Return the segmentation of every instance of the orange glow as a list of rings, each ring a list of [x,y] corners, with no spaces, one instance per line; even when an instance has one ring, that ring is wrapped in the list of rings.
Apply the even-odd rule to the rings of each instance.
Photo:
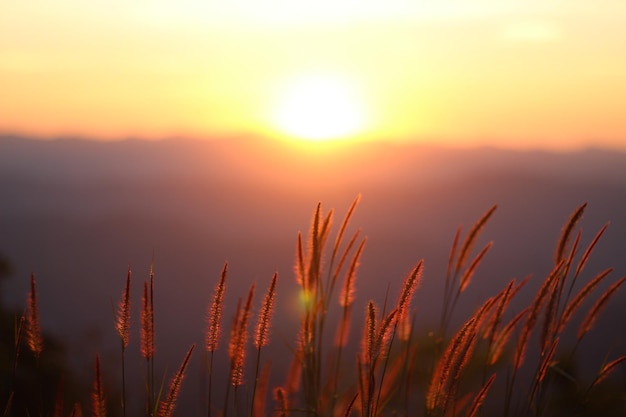
[[[622,50],[626,32],[626,8],[620,0],[607,0],[602,7],[590,7],[582,0],[563,2],[469,0],[432,2],[396,0],[329,0],[286,2],[167,0],[129,2],[96,0],[81,4],[67,0],[52,3],[38,0],[6,3],[0,16],[0,132],[21,132],[47,136],[73,134],[97,138],[189,136],[208,138],[239,134],[323,138],[352,137],[401,141],[432,141],[455,145],[490,144],[499,146],[565,148],[598,145],[626,148],[626,120],[621,113],[626,106],[626,56]],[[292,80],[305,73],[316,78],[319,67],[341,76],[338,87],[291,86]]]

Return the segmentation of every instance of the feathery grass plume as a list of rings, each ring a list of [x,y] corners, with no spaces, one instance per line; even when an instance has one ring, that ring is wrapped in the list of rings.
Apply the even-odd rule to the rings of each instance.
[[[227,275],[228,264],[226,261],[222,270],[220,279],[214,291],[213,300],[208,312],[208,328],[206,332],[205,343],[206,352],[210,352],[208,368],[209,377],[208,388],[208,416],[211,417],[212,395],[212,381],[214,353],[217,349],[221,333],[221,326],[223,303],[226,288],[225,283]]]
[[[586,207],[588,203],[584,203],[575,210],[571,215],[568,221],[563,228],[557,245],[557,249],[555,255],[555,263],[559,264],[558,263],[564,259],[564,254],[572,232],[576,225],[582,217]]]
[[[367,305],[365,323],[361,349],[361,354],[357,356],[361,389],[361,399],[363,406],[363,415],[367,416],[376,414],[376,403],[373,397],[376,384],[376,374],[377,364],[390,340],[392,331],[396,322],[397,310],[390,312],[377,326],[376,319],[377,313],[375,303],[370,300]],[[384,380],[384,370],[380,382],[381,385]]]
[[[100,364],[100,358],[97,353],[95,363],[95,373],[93,389],[91,397],[92,399],[92,417],[106,417],[106,405],[102,383],[102,378]]]
[[[396,322],[400,322],[404,315],[408,315],[411,300],[421,280],[423,268],[423,261],[421,259],[405,279],[397,304],[396,311],[397,309]]]
[[[40,325],[38,304],[37,299],[36,283],[34,274],[31,274],[30,279],[30,291],[28,297],[28,305],[26,315],[26,334],[28,346],[35,356],[38,359],[43,349],[43,342]]]
[[[530,310],[530,307],[527,307],[519,313],[512,319],[509,322],[502,330],[495,335],[494,340],[491,346],[488,357],[488,364],[493,365],[497,362],[503,351],[506,344],[509,340],[515,327],[521,320]]]
[[[470,408],[468,415],[468,417],[474,417],[477,415],[478,411],[482,405],[490,388],[492,384],[496,378],[496,374],[494,372],[491,376],[483,386],[474,399]]]
[[[591,308],[582,322],[580,326],[577,334],[578,340],[582,339],[587,332],[593,327],[598,316],[602,310],[606,305],[610,299],[624,282],[626,281],[626,275],[611,285],[601,296],[595,303]]]
[[[225,285],[227,275],[228,263],[225,263],[222,270],[220,280],[215,289],[212,303],[209,310],[208,319],[208,328],[206,333],[205,344],[206,351],[213,352],[217,349],[221,332],[221,325],[223,302],[226,288]]]
[[[616,359],[603,366],[603,367],[597,375],[587,391],[591,390],[595,386],[605,379],[605,378],[609,376],[612,371],[619,365],[625,361],[626,361],[626,354]]]
[[[461,373],[468,363],[474,351],[478,335],[479,329],[485,318],[496,303],[498,297],[491,297],[483,304],[461,328],[453,338],[436,365],[426,397],[426,403],[428,411],[440,410],[445,415],[449,403],[454,400],[456,389],[458,385]]]
[[[186,369],[195,345],[192,345],[188,351],[178,371],[171,380],[168,393],[164,401],[160,403],[157,415],[157,417],[172,417],[180,390],[180,389],[185,373]]]
[[[154,263],[154,257],[151,263],[149,276],[150,282],[150,334],[154,342],[156,335],[155,337],[155,320],[154,297],[154,286],[155,282]],[[151,371],[153,377],[154,375],[154,354],[155,348],[153,343],[151,348],[152,350],[152,369]]]
[[[398,316],[398,310],[392,310],[379,325],[376,333],[376,337],[374,341],[373,352],[373,360],[376,361],[385,351],[390,342],[392,337],[392,333],[396,323],[398,323],[397,314]]]
[[[152,314],[153,314],[150,300],[148,284],[147,280],[144,281],[142,300],[141,320],[140,341],[140,346],[141,354],[144,358],[148,359],[152,358],[154,351],[154,337],[152,333]]]
[[[368,303],[366,311],[366,318],[363,337],[362,348],[362,363],[367,364],[371,364],[373,359],[376,334],[376,307],[373,301],[371,299]]]
[[[376,332],[376,307],[373,301],[369,300],[366,311],[366,322],[362,341],[361,356],[357,356],[362,408],[362,415],[369,417],[371,413],[372,399],[375,387],[375,349],[377,335]]]
[[[302,233],[298,231],[297,241],[296,258],[296,262],[294,268],[297,283],[305,290],[309,287],[306,279],[306,275],[304,253],[302,241]]]
[[[263,383],[264,375],[259,381],[259,370],[261,354],[261,348],[267,344],[269,339],[268,336],[273,308],[277,279],[278,275],[275,273],[264,299],[262,307],[259,313],[254,340],[254,345],[257,349],[254,384],[252,396],[252,416],[264,414],[265,402],[265,393],[267,390],[267,380],[265,380],[265,387],[261,386],[261,390],[263,395],[263,402],[262,406],[257,404],[255,400],[257,390],[257,386],[259,382]],[[269,373],[265,378],[266,379],[269,377]]]
[[[398,324],[397,333],[399,340],[406,342],[410,340],[412,330],[411,317],[407,314],[400,320]]]
[[[319,235],[319,244],[320,250],[325,247],[326,242],[332,225],[334,211],[331,208],[327,214],[322,225]]]
[[[320,269],[321,251],[320,245],[321,241],[320,236],[321,235],[320,228],[321,207],[321,203],[318,203],[313,217],[309,239],[308,248],[308,256],[307,256],[309,264],[306,273],[306,277],[304,281],[305,285],[304,289],[310,291],[316,291],[318,283]]]
[[[535,325],[544,301],[549,293],[558,282],[559,275],[565,261],[561,260],[557,264],[552,271],[544,281],[530,306],[530,309],[526,321],[519,339],[515,357],[514,365],[516,369],[520,368],[524,361],[527,346],[530,335]]]
[[[122,343],[122,350],[126,349],[129,343],[130,315],[130,294],[131,272],[130,266],[127,272],[126,284],[120,300],[116,317],[115,327]]]
[[[238,301],[230,331],[228,350],[228,354],[231,361],[235,356],[237,347],[239,326],[238,326],[241,314],[242,314],[241,309],[241,304],[242,300],[239,297]]]
[[[590,256],[599,240],[602,236],[610,223],[606,223],[600,230],[596,235],[583,254],[576,268],[574,277],[576,277],[579,275],[586,265]]]
[[[550,343],[556,335],[557,320],[559,319],[557,316],[557,312],[559,304],[559,299],[561,284],[562,282],[560,278],[557,278],[552,288],[547,302],[543,319],[543,325],[541,329],[540,344],[542,354],[544,353]],[[564,278],[567,272],[564,272],[560,275]],[[567,269],[567,263],[563,265]]]
[[[455,269],[457,273],[461,270],[478,236],[490,218],[497,208],[497,205],[494,205],[476,222],[470,230],[463,243],[459,252],[456,264]]]
[[[121,342],[122,358],[121,357],[122,373],[122,403],[123,415],[126,416],[126,401],[125,358],[125,351],[129,343],[130,331],[130,294],[131,274],[131,270],[129,266],[127,273],[126,284],[119,303],[118,311],[116,315],[116,319],[115,326]]]
[[[463,292],[469,284],[473,275],[474,275],[476,269],[489,249],[493,246],[493,242],[489,242],[474,259],[470,265],[465,271],[460,280],[459,292]]]
[[[362,196],[359,194],[352,203],[347,212],[345,217],[340,226],[340,228],[336,237],[333,249],[332,259],[335,259],[346,228]]]
[[[599,273],[582,288],[566,306],[562,314],[557,333],[561,333],[564,327],[569,321],[575,312],[580,306],[582,303],[591,293],[613,270],[613,268],[609,268]]]
[[[339,302],[342,307],[346,308],[350,306],[354,300],[355,287],[356,275],[356,271],[359,265],[362,252],[366,243],[367,239],[363,239],[361,242],[354,255],[347,273],[345,279],[340,296]]]
[[[448,402],[452,398],[461,372],[468,362],[473,352],[478,334],[478,330],[487,314],[494,305],[497,299],[496,297],[492,297],[485,302],[462,327],[453,338],[440,359],[433,374],[430,387],[427,396],[427,407],[431,410],[442,408],[444,413]]]
[[[580,242],[582,235],[582,230],[578,230],[575,237],[570,249],[569,254],[566,259],[561,277],[560,292],[562,292],[562,288],[564,287],[564,283],[569,273],[570,267],[572,266],[574,257],[578,250],[578,246]]]
[[[274,399],[278,404],[277,410],[275,414],[278,417],[287,417],[289,407],[288,402],[287,391],[282,387],[276,387],[273,391]]]
[[[268,344],[268,336],[270,325],[273,309],[278,274],[276,272],[273,276],[272,280],[264,299],[263,305],[258,317],[254,342],[255,347],[259,349]]]
[[[243,374],[246,352],[246,345],[248,334],[248,323],[251,315],[252,303],[255,289],[255,285],[253,283],[250,288],[246,302],[240,314],[238,314],[239,320],[237,324],[236,337],[231,358],[231,378],[232,384],[236,387],[243,383]]]
[[[328,287],[328,293],[327,298],[332,292],[334,288],[335,283],[347,259],[350,252],[361,232],[359,228],[353,235],[343,252],[336,266],[335,266],[331,281]]]
[[[505,310],[509,303],[512,298],[511,293],[516,280],[512,279],[498,297],[498,305],[488,325],[485,327],[485,331],[483,333],[483,339],[487,339],[490,345],[492,344],[498,327],[500,323]]]
[[[331,272],[332,270],[339,251],[339,248],[343,239],[343,236],[353,214],[360,200],[361,196],[359,193],[355,199],[348,210],[341,224],[334,243],[329,268],[329,277],[331,277]],[[332,287],[335,280],[337,276],[340,266],[339,267],[332,276],[331,282],[328,286],[329,290],[329,293],[332,292]],[[346,249],[342,258],[343,260],[350,249]],[[349,247],[352,245],[350,243]]]
[[[465,323],[452,339],[438,362],[432,375],[431,380],[426,397],[426,404],[427,410],[431,412],[438,409],[443,411],[445,403],[449,394],[449,388],[452,383],[452,376],[457,374],[462,363],[464,354],[462,351],[470,345],[472,340],[472,330],[476,322],[476,317],[473,316]]]

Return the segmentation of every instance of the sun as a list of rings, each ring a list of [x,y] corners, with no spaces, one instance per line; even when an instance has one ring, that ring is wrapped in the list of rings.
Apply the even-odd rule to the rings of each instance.
[[[279,95],[273,118],[273,122],[281,133],[292,138],[311,141],[325,141],[351,138],[365,130],[365,118],[362,103],[349,80],[336,75],[310,75],[291,80],[286,84]]]

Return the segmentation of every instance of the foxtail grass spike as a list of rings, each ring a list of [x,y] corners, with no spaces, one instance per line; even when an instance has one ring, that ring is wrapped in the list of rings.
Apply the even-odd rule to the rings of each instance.
[[[269,332],[274,303],[278,275],[276,272],[273,276],[270,286],[266,295],[265,296],[261,311],[260,311],[256,328],[254,343],[255,347],[259,349],[267,344],[269,339]]]
[[[529,312],[519,340],[515,356],[515,368],[519,369],[524,361],[527,345],[531,332],[535,325],[544,301],[548,294],[558,282],[559,275],[565,261],[561,260],[544,281],[531,304]]]
[[[28,298],[28,304],[26,316],[26,336],[29,348],[38,359],[43,349],[43,340],[41,332],[39,316],[39,311],[37,297],[36,283],[34,274],[31,274],[30,281],[30,292]]]
[[[129,266],[127,274],[126,284],[119,303],[115,326],[122,344],[122,349],[126,349],[129,343],[130,325],[130,294],[131,274],[131,270]]]
[[[398,321],[409,312],[410,303],[414,294],[420,283],[423,269],[423,260],[420,260],[405,280],[398,301],[396,311],[397,309],[396,320]]]
[[[505,346],[508,342],[516,325],[524,318],[529,311],[531,307],[527,307],[519,313],[505,325],[501,331],[495,335],[493,343],[491,348],[489,352],[488,363],[493,366],[498,360],[503,352]]]
[[[492,344],[497,330],[500,323],[505,310],[509,303],[511,299],[511,294],[513,287],[515,283],[515,279],[512,279],[505,288],[502,292],[498,302],[498,306],[495,311],[490,322],[486,327],[483,338],[488,340],[490,345]]]
[[[232,355],[231,359],[232,363],[231,379],[232,383],[235,387],[243,384],[243,376],[246,353],[246,344],[248,336],[248,329],[247,329],[252,307],[252,301],[255,289],[254,283],[250,288],[246,302],[239,316],[239,321],[237,324],[236,337],[232,351]]]
[[[564,259],[565,252],[572,232],[576,225],[582,217],[583,214],[588,203],[584,203],[575,210],[570,217],[568,221],[565,225],[562,231],[557,245],[557,249],[555,255],[555,263],[558,263]]]
[[[340,226],[340,228],[337,234],[333,248],[331,259],[332,260],[336,259],[343,236],[351,218],[360,200],[361,196],[359,193],[355,199],[348,210],[344,219]]]
[[[575,271],[575,276],[577,277],[586,265],[588,260],[596,245],[608,227],[609,223],[606,223],[600,230],[596,235],[583,254],[579,262]]]
[[[470,283],[471,279],[474,274],[476,269],[489,249],[493,246],[493,242],[489,242],[482,251],[478,254],[464,273],[460,280],[459,292],[463,292],[467,287]]]
[[[470,230],[463,243],[459,252],[456,264],[455,269],[457,273],[461,270],[472,248],[475,241],[487,222],[493,214],[497,208],[497,205],[494,205],[476,222]]]
[[[144,281],[142,300],[141,320],[140,343],[141,354],[144,358],[149,359],[153,357],[154,351],[154,336],[152,332],[153,328],[152,325],[153,319],[152,321],[153,312],[151,302],[150,304],[149,285],[145,279]]]
[[[329,288],[329,292],[331,292],[340,273],[347,259],[350,252],[361,232],[359,228],[353,235],[344,250],[339,260],[334,269],[331,282]]]
[[[208,327],[206,335],[205,345],[206,351],[213,352],[217,349],[221,333],[221,327],[223,304],[226,286],[226,281],[228,265],[229,264],[225,263],[221,275],[220,280],[215,289],[212,303],[209,310],[208,321]]]
[[[299,232],[297,238],[296,262],[294,268],[297,283],[301,286],[302,289],[308,289],[308,284],[306,278],[305,260],[302,239],[302,234],[303,233]]]
[[[356,252],[353,257],[344,282],[340,296],[340,305],[345,308],[349,307],[354,300],[356,273],[365,244],[367,240],[365,238],[358,247]]]
[[[577,336],[579,340],[591,329],[600,313],[615,293],[626,280],[626,276],[624,276],[609,287],[600,297],[591,308],[582,322],[579,328]]]
[[[371,364],[374,354],[374,348],[376,337],[376,307],[373,301],[370,300],[368,303],[366,313],[366,321],[365,330],[363,338],[362,349],[362,362],[365,364]]]
[[[172,417],[180,390],[181,385],[184,378],[186,369],[195,345],[192,345],[185,357],[178,371],[171,380],[168,393],[164,401],[160,403],[157,417]]]
[[[572,316],[582,303],[592,292],[613,270],[613,268],[609,268],[599,273],[582,288],[567,305],[561,317],[561,321],[557,332],[560,333],[565,325],[569,322]]]

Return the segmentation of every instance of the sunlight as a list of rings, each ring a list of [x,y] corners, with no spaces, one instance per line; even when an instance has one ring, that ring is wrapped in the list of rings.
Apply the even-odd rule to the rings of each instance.
[[[365,127],[365,118],[361,102],[348,81],[337,76],[317,75],[298,78],[288,83],[280,94],[273,118],[273,122],[281,133],[294,139],[314,141],[324,141],[342,139],[356,135],[364,131]]]

